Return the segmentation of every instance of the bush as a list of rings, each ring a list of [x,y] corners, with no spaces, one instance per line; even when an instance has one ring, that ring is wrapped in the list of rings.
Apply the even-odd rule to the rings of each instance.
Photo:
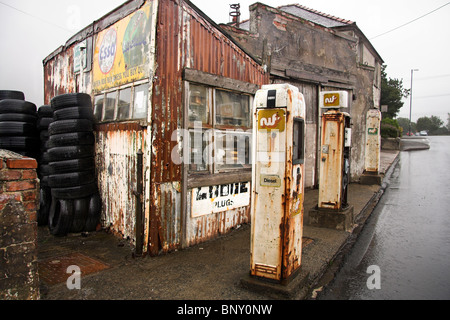
[[[386,118],[381,121],[381,136],[384,138],[394,138],[401,137],[402,135],[402,128],[401,128],[396,120],[388,118]]]

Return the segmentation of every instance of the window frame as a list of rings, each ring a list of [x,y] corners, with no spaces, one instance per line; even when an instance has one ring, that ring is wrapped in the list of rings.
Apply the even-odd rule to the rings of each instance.
[[[142,124],[147,124],[148,120],[148,94],[147,97],[147,114],[145,118],[133,118],[135,112],[134,108],[136,88],[141,86],[147,84],[149,90],[150,86],[149,79],[142,80],[131,83],[121,86],[102,91],[95,94],[93,98],[94,114],[96,118],[96,122],[100,124],[112,123],[131,122],[129,121],[138,122]],[[118,119],[120,92],[130,88],[131,88],[130,96],[130,104],[128,116],[126,119]],[[114,114],[112,119],[105,119],[105,110],[106,96],[111,93],[116,93],[114,108]],[[100,118],[99,120],[95,114],[97,107],[96,98],[103,96],[103,100],[101,106],[101,111]]]
[[[251,163],[252,123],[252,115],[253,95],[247,92],[241,92],[213,86],[207,84],[190,81],[185,81],[185,92],[186,96],[185,101],[185,127],[189,133],[189,140],[187,145],[189,154],[188,160],[191,160],[191,133],[199,128],[189,120],[190,102],[190,85],[201,86],[206,87],[210,98],[208,102],[209,114],[209,123],[206,124],[202,123],[202,135],[207,133],[210,137],[206,144],[207,152],[208,156],[213,159],[212,163],[206,160],[206,170],[195,171],[191,169],[191,165],[187,163],[187,172],[189,176],[208,176],[215,177],[220,174],[235,173],[244,171],[251,173]],[[243,134],[248,136],[249,141],[248,160],[249,162],[247,167],[223,167],[223,164],[220,165],[221,169],[216,163],[216,153],[218,149],[217,140],[218,135],[226,135],[228,130],[238,130],[237,134]],[[216,97],[217,91],[229,92],[248,97],[248,112],[249,120],[248,126],[238,126],[217,124],[216,117],[217,112]]]

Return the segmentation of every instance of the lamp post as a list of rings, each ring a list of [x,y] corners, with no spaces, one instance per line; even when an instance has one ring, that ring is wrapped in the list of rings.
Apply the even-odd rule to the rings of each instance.
[[[411,136],[411,123],[412,107],[412,95],[413,79],[413,72],[416,71],[420,71],[417,69],[411,69],[411,79],[410,96],[410,110],[409,127],[409,136]]]

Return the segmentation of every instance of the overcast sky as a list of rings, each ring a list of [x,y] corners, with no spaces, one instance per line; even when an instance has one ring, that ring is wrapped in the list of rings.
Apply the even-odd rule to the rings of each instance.
[[[416,121],[419,117],[437,115],[447,124],[447,113],[450,113],[450,28],[448,24],[450,17],[450,2],[446,0],[379,0],[373,1],[351,0],[260,0],[259,2],[275,7],[287,4],[298,3],[307,7],[342,18],[354,21],[370,41],[386,63],[388,77],[402,79],[405,88],[411,88],[411,69],[420,69],[414,73],[413,90],[412,121]],[[24,92],[27,100],[39,106],[43,104],[43,69],[42,60],[64,43],[75,33],[123,3],[123,0],[0,0],[0,89],[20,90]],[[229,23],[229,3],[241,3],[242,20],[248,19],[248,6],[256,1],[229,0],[225,1],[193,0],[192,2],[217,23]],[[406,99],[399,116],[409,118],[410,100]]]

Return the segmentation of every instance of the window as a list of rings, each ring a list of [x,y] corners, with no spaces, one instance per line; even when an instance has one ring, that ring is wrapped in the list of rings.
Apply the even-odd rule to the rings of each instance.
[[[300,164],[304,163],[304,120],[300,118],[294,118],[293,137],[293,164]]]
[[[189,123],[192,127],[197,120],[203,124],[210,124],[210,90],[204,86],[191,84],[189,88],[190,92],[189,93]]]
[[[94,101],[94,116],[97,121],[101,121],[102,117],[103,107],[104,97],[103,93],[102,95],[99,95],[95,96]]]
[[[115,107],[116,103],[117,91],[113,91],[115,92],[110,92],[106,94],[106,98],[104,104],[104,111],[102,120],[112,120],[114,119]]]
[[[245,94],[218,89],[198,84],[188,83],[188,119],[190,142],[190,154],[189,173],[215,173],[246,168],[251,168],[251,97]]]
[[[251,133],[247,132],[232,132],[216,131],[215,138],[215,161],[216,171],[220,171],[226,169],[232,169],[251,168]]]
[[[145,119],[147,118],[147,114],[148,94],[149,87],[148,83],[146,83],[135,87],[134,96],[133,119]]]
[[[122,120],[129,119],[130,117],[131,91],[131,87],[128,88],[120,90],[119,94],[118,107],[118,111],[117,118],[118,120]]]
[[[147,119],[148,95],[149,86],[147,82],[143,84],[133,85],[117,90],[96,95],[94,99],[94,115],[97,121],[102,122],[116,121]]]
[[[250,127],[250,119],[249,96],[239,94],[220,90],[216,90],[216,97],[215,101],[216,107],[216,125],[234,126],[245,127]]]

